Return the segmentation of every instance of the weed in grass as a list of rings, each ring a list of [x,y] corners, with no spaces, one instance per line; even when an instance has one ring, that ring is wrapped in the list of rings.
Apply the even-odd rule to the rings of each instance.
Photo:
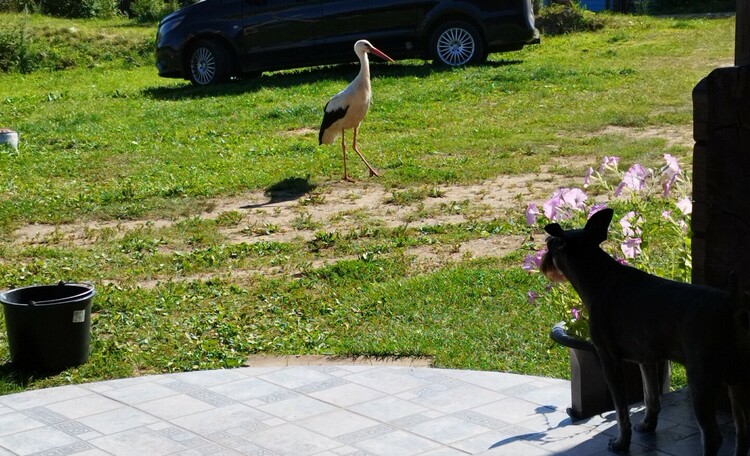
[[[441,198],[445,197],[445,191],[442,190],[438,187],[432,186],[434,187],[429,188],[427,195],[431,198]]]
[[[419,232],[424,235],[443,234],[447,233],[445,226],[438,224],[433,225],[421,225],[419,228]]]
[[[269,235],[280,232],[280,228],[279,225],[271,223],[265,223],[261,224],[257,223],[253,223],[253,224],[245,227],[240,231],[246,235],[258,236]]]
[[[317,231],[314,238],[308,244],[309,249],[314,252],[333,247],[339,237],[337,232],[333,232]]]
[[[220,213],[216,220],[216,225],[223,227],[231,227],[239,225],[245,218],[244,214],[238,211],[225,211]]]
[[[452,201],[448,203],[440,203],[439,207],[441,212],[448,215],[458,215],[464,213],[467,209],[469,205],[469,200],[463,200],[461,201]]]
[[[371,218],[371,214],[367,210],[359,208],[361,209],[355,209],[340,211],[333,215],[330,220],[333,222],[340,222],[346,220],[353,220],[361,222],[364,222]]]
[[[616,33],[615,33],[608,38],[606,42],[611,43],[625,42],[629,40],[629,35],[624,31],[620,31]]]
[[[408,189],[401,191],[392,191],[390,197],[385,200],[386,204],[390,204],[400,206],[407,206],[421,201],[425,199],[429,196],[429,190],[422,187],[412,189]]]
[[[292,222],[293,227],[298,230],[314,230],[320,228],[321,224],[313,219],[311,214],[305,212],[296,217]]]
[[[315,205],[321,205],[325,204],[326,199],[325,195],[318,193],[309,193],[299,200],[299,204],[302,206]]]
[[[130,255],[137,259],[142,259],[145,254],[152,254],[156,252],[159,246],[166,244],[163,239],[150,237],[145,233],[134,231],[125,235],[120,244],[121,251],[126,254]]]

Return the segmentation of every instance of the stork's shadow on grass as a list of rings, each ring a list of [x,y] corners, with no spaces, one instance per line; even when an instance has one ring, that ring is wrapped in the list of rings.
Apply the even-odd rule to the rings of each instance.
[[[296,200],[315,189],[316,186],[310,182],[309,176],[304,178],[296,177],[287,178],[269,187],[264,191],[264,195],[270,199],[266,202],[249,204],[241,207],[243,209],[252,209],[261,207],[272,204]]]
[[[281,88],[298,86],[328,79],[333,80],[341,80],[342,84],[346,84],[359,72],[359,63],[354,63],[275,72],[265,73],[260,77],[247,79],[236,79],[227,83],[202,87],[192,86],[187,82],[183,85],[167,87],[150,87],[143,90],[144,95],[151,98],[161,100],[198,99],[207,97],[228,96],[258,91],[264,88]],[[461,69],[437,65],[427,62],[419,64],[407,63],[387,63],[372,61],[370,63],[373,75],[378,78],[426,77],[432,74],[450,71],[460,71]],[[520,60],[500,60],[486,62],[477,66],[495,68],[524,63]]]

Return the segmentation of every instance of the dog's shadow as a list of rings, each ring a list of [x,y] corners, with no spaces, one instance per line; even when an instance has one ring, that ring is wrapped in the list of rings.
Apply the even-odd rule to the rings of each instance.
[[[521,454],[525,449],[532,450],[528,447],[524,448],[524,443],[531,443],[533,447],[544,449],[555,455],[568,456],[578,456],[582,454],[594,454],[606,450],[609,439],[613,436],[603,431],[616,425],[613,414],[609,417],[604,417],[605,421],[598,426],[586,425],[580,421],[575,422],[569,418],[564,419],[556,425],[552,425],[547,415],[556,411],[556,407],[546,406],[548,407],[539,407],[534,411],[545,418],[549,428],[544,431],[515,435],[499,441],[490,446],[487,450],[497,450],[497,454],[504,454],[503,448],[514,454]]]
[[[274,204],[279,203],[296,200],[315,189],[317,187],[310,182],[310,176],[304,178],[296,177],[287,178],[277,183],[272,185],[265,189],[264,194],[270,199],[266,202],[249,204],[240,207],[243,209],[252,209]]]

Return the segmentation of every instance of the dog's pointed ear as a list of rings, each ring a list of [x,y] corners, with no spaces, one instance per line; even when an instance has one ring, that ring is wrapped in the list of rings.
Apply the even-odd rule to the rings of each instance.
[[[559,237],[563,235],[564,231],[561,226],[557,223],[550,223],[545,226],[544,229],[547,233],[553,236]]]
[[[584,228],[585,231],[592,236],[592,240],[598,244],[606,240],[608,228],[613,216],[613,210],[610,208],[605,208],[592,215],[587,222]]]

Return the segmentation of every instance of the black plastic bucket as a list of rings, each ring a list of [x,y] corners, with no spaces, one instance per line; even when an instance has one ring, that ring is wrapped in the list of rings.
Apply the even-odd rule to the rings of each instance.
[[[91,318],[91,305],[95,290],[92,285],[66,283],[62,282],[56,285],[42,285],[19,288],[0,293],[0,302],[3,306],[12,364],[22,369],[48,372],[59,371],[85,363],[88,359],[89,353]]]

